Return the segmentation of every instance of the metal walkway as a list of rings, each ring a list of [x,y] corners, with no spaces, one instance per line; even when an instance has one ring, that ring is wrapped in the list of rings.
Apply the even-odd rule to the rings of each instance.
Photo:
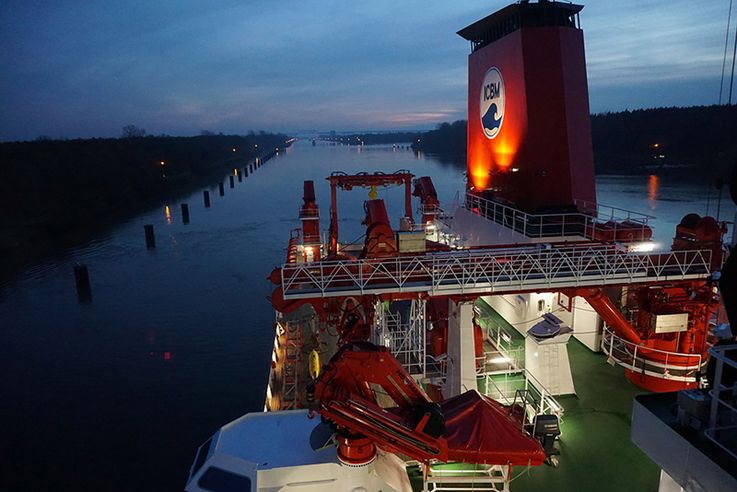
[[[571,247],[556,247],[549,245],[448,251],[415,256],[402,256],[378,259],[327,261],[283,265],[281,269],[281,284],[286,300],[324,297],[392,293],[426,293],[430,295],[450,295],[559,290],[572,287],[614,285],[706,278],[710,273],[711,251],[701,250],[655,253],[640,253],[624,252],[621,247],[609,243]]]

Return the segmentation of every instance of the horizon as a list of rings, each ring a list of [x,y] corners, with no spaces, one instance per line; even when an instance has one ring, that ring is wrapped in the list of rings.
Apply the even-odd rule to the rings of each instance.
[[[212,10],[191,2],[133,3],[111,6],[100,3],[49,2],[36,5],[11,1],[0,17],[0,40],[6,48],[0,55],[5,70],[0,79],[0,108],[5,116],[0,123],[0,141],[34,140],[41,136],[59,139],[119,137],[123,126],[133,124],[154,135],[193,136],[203,130],[242,135],[250,129],[282,133],[427,131],[441,123],[466,119],[467,58],[470,46],[455,32],[506,5],[509,1],[477,2],[466,0],[452,6],[410,2],[400,5],[383,1],[357,6],[328,1],[312,7],[290,0],[275,8],[263,0],[255,0],[247,6],[232,0]],[[729,0],[695,4],[681,0],[667,2],[630,0],[607,5],[586,3],[580,18],[585,37],[591,114],[666,107],[711,106],[718,102]],[[729,82],[729,61],[725,80]]]
[[[445,121],[422,128],[374,129],[322,130],[308,129],[293,131],[280,130],[268,131],[267,134],[282,134],[289,137],[296,137],[297,139],[327,136],[334,132],[336,136],[396,134],[403,133],[422,133],[431,131],[446,123],[454,123],[458,121],[467,122],[466,117],[461,119]],[[245,138],[252,134],[256,134],[265,130],[257,129],[247,129],[244,133],[204,132],[200,131],[190,134],[172,134],[164,132],[157,134],[147,132],[141,137],[128,137],[121,135],[82,137],[75,136],[55,138],[47,135],[40,135],[33,138],[16,140],[0,140],[0,143],[18,143],[40,141],[63,141],[107,139],[148,138],[187,138],[207,136],[228,136]],[[737,104],[727,105],[710,104],[710,105],[649,107],[597,113],[590,113],[591,117],[612,114],[619,114],[627,112],[664,110],[669,109],[688,109],[722,107],[737,107]]]

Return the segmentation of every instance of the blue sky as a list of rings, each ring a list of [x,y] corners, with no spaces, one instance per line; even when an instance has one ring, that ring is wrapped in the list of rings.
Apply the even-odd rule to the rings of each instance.
[[[193,135],[202,130],[243,133],[250,129],[285,131],[428,128],[440,122],[465,118],[468,43],[454,33],[458,30],[510,2],[493,0],[417,1],[212,1],[5,1],[0,14],[0,140],[31,139],[41,134],[56,137],[118,136],[123,125],[133,123],[154,134]],[[591,109],[597,112],[660,106],[711,104],[717,103],[729,0],[590,0],[581,15],[586,41]]]

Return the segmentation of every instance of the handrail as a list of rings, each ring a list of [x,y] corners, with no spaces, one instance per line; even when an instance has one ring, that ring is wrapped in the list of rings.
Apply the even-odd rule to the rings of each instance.
[[[709,350],[709,356],[715,360],[714,382],[710,382],[712,386],[710,393],[711,399],[708,428],[703,431],[706,437],[733,457],[737,459],[737,446],[735,446],[734,436],[737,435],[737,425],[733,425],[737,416],[737,384],[728,387],[721,383],[725,364],[737,370],[737,361],[728,357],[725,352],[737,350],[737,343],[733,344],[712,346]],[[727,432],[731,432],[731,439],[725,439]]]
[[[571,212],[532,214],[498,202],[484,198],[470,192],[466,192],[465,199],[465,208],[487,219],[503,225],[525,236],[536,238],[573,236],[588,239],[595,239],[597,233],[606,234],[616,239],[617,234],[623,232],[632,233],[639,232],[639,237],[645,240],[648,236],[648,220],[655,217],[649,215],[611,206],[597,205],[596,215],[576,211]],[[603,218],[612,221],[604,223],[599,222]]]
[[[299,299],[331,296],[377,294],[391,292],[423,292],[432,295],[470,294],[494,292],[498,293],[537,289],[558,290],[563,288],[706,278],[710,273],[711,250],[689,250],[659,253],[626,252],[611,243],[579,246],[557,247],[543,245],[436,252],[419,255],[357,260],[328,260],[302,264],[284,264],[281,269],[281,283],[284,299]]]
[[[550,392],[531,372],[526,369],[521,369],[513,373],[520,375],[510,381],[518,382],[524,379],[524,385],[522,389],[517,388],[505,390],[499,387],[492,378],[492,375],[486,375],[485,380],[485,395],[497,400],[502,399],[501,403],[509,405],[515,402],[509,397],[513,395],[516,398],[517,391],[522,391],[533,396],[535,408],[534,409],[537,414],[554,414],[560,418],[563,416],[564,412],[563,406],[557,402]],[[493,386],[496,391],[489,391],[489,386]],[[505,382],[510,383],[509,378]],[[525,403],[529,403],[526,399]]]
[[[653,348],[633,343],[618,336],[605,325],[601,343],[602,351],[607,354],[609,360],[627,369],[654,377],[669,380],[690,383],[698,382],[697,376],[703,365],[703,360],[701,354],[694,354],[682,353]],[[646,356],[653,353],[660,354],[658,360]],[[679,363],[673,363],[674,358]],[[684,359],[687,363],[681,363]]]

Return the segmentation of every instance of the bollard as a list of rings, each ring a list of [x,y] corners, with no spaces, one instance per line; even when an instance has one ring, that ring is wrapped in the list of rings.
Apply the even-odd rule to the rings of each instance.
[[[152,249],[150,248],[155,248],[155,243],[154,228],[152,224],[145,224],[144,227],[146,244],[147,248]]]
[[[224,186],[223,182],[220,182],[219,185],[219,194],[220,196],[224,196]]]
[[[230,188],[234,188],[234,177],[235,176],[231,175],[229,177],[229,184]]]
[[[208,190],[204,190],[203,193],[204,202],[204,206],[207,208],[209,208],[211,204],[210,201],[210,195]]]
[[[242,173],[238,173],[238,181],[241,182],[242,182]]]
[[[86,265],[78,264],[74,267],[75,282],[79,300],[82,302],[89,302],[91,299],[91,287],[90,285],[88,269]]]
[[[182,218],[183,224],[189,224],[190,220],[188,205],[189,204],[183,203],[181,205]]]

